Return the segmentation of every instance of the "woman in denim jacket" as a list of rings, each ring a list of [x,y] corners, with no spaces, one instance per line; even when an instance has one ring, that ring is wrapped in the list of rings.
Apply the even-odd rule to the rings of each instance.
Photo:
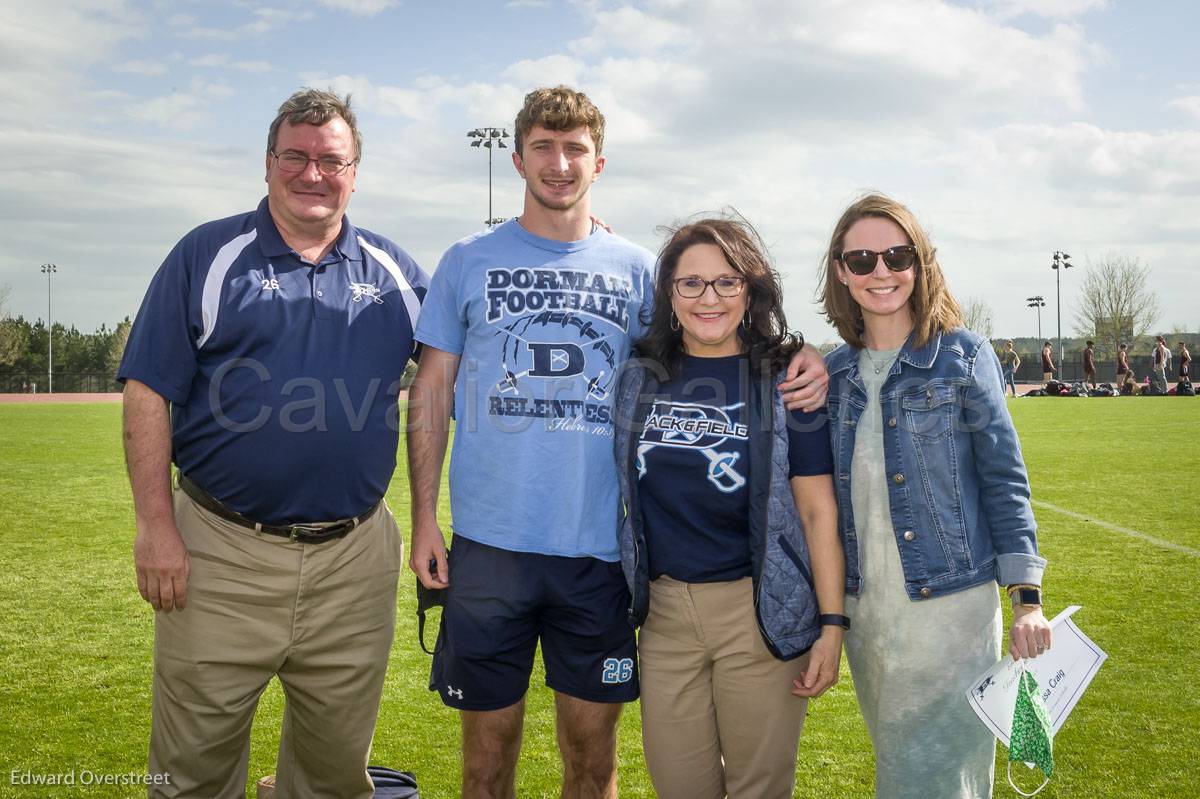
[[[755,232],[743,219],[719,218],[699,220],[676,230],[661,252],[651,320],[620,380],[615,407],[615,450],[625,515],[620,532],[622,562],[632,595],[630,622],[641,625],[639,648],[644,750],[656,794],[664,799],[719,799],[724,796],[790,799],[794,789],[797,748],[808,698],[820,695],[837,680],[843,632],[843,555],[837,532],[830,449],[824,413],[787,412],[777,386],[790,353],[799,347],[784,323],[778,279]]]
[[[875,749],[877,797],[991,797],[995,740],[963,698],[972,680],[1000,658],[1002,615],[996,583],[1008,587],[1014,606],[1008,648],[1014,658],[1038,656],[1049,647],[1051,631],[1039,604],[1044,560],[1038,554],[1028,479],[1015,430],[1006,407],[1000,362],[987,340],[962,328],[961,310],[946,286],[931,243],[910,211],[890,198],[869,194],[848,207],[837,224],[822,267],[824,310],[846,343],[826,357],[831,382],[828,403],[840,532],[846,551],[847,611],[855,620],[845,644],[858,698]]]

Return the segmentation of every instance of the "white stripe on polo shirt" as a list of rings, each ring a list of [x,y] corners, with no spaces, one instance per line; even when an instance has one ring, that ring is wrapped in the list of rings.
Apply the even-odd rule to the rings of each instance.
[[[369,244],[361,235],[357,239],[362,248],[366,250],[388,271],[400,289],[403,298],[413,331],[415,331],[421,308],[420,301],[410,283],[406,278],[399,266],[389,253],[382,249]]]
[[[201,317],[203,325],[202,334],[197,342],[197,349],[202,347],[214,331],[220,307],[221,290],[228,271],[244,249],[256,239],[257,231],[252,230],[233,239],[221,247],[209,266],[205,279],[202,296]]]

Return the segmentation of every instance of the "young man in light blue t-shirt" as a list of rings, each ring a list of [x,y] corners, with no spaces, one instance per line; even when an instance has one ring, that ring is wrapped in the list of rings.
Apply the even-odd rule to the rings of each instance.
[[[410,390],[408,448],[413,520],[410,565],[425,587],[448,590],[429,688],[461,713],[463,728],[463,796],[513,796],[526,693],[537,643],[541,642],[548,686],[555,690],[559,744],[564,762],[564,796],[616,796],[616,727],[622,703],[637,699],[636,640],[627,618],[629,595],[619,562],[617,539],[618,498],[613,453],[612,395],[619,367],[642,332],[641,311],[652,295],[653,254],[593,224],[589,189],[603,171],[604,118],[585,95],[563,86],[530,92],[516,120],[513,162],[526,184],[522,216],[451,246],[435,272],[415,335],[424,347],[418,374]],[[453,544],[449,561],[437,516],[437,497],[452,407],[457,422],[450,469]],[[820,368],[796,384],[813,382],[799,399],[821,406],[827,377]]]

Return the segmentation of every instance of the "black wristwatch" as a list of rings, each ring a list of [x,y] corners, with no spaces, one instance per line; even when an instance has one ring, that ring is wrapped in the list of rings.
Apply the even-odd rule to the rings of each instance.
[[[1027,586],[1022,586],[1013,588],[1010,595],[1014,606],[1035,607],[1041,607],[1043,604],[1043,598],[1041,589],[1037,587]]]
[[[836,626],[840,627],[844,630],[850,630],[851,619],[848,616],[839,614],[819,614],[818,621],[820,626]]]

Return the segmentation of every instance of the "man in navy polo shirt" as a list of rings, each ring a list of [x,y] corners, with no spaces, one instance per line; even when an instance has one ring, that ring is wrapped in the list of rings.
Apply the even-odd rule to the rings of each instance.
[[[245,789],[250,728],[257,699],[277,674],[287,697],[276,779],[281,796],[370,797],[373,790],[365,770],[393,634],[397,577],[403,560],[400,533],[382,498],[394,469],[398,437],[398,381],[414,350],[413,334],[428,280],[411,258],[387,239],[353,226],[344,213],[354,190],[362,140],[347,98],[306,88],[284,102],[270,128],[265,163],[268,194],[255,211],[204,224],[179,241],[155,275],[134,324],[119,373],[124,390],[124,443],[136,514],[135,561],[139,592],[156,610],[150,772],[170,775],[169,784],[151,787],[151,796],[242,797]],[[179,469],[178,486],[171,488],[171,460]]]

